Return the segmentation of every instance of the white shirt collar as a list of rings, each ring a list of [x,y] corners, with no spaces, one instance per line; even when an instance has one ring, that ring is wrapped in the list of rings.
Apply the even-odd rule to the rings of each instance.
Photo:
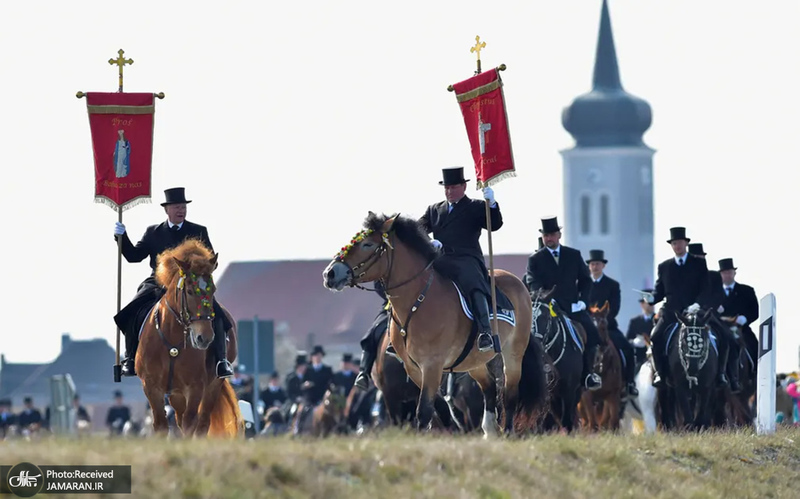
[[[674,258],[675,262],[682,265],[683,263],[684,265],[688,257],[688,253],[686,253],[681,257],[675,256]]]
[[[170,221],[168,219],[168,225],[170,229],[176,224],[174,224]],[[177,224],[179,231],[184,223],[184,222],[179,223],[181,224]]]
[[[560,245],[555,249],[551,249],[548,247],[546,247],[551,254],[551,256],[554,252],[558,252],[560,257],[561,250],[561,246]]]
[[[599,282],[604,276],[604,274],[602,274],[597,278],[592,278],[594,282]]]
[[[736,283],[735,281],[728,285],[723,284],[723,289],[730,288],[731,292],[734,288]]]

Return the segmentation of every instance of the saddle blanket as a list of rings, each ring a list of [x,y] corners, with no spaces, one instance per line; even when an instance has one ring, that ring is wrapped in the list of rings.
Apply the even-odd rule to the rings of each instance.
[[[668,333],[667,341],[665,345],[665,355],[669,356],[669,346],[671,341],[674,334],[678,329],[681,323],[675,323],[670,330],[669,335]],[[712,345],[717,355],[719,355],[717,344],[717,339],[713,332],[709,331],[709,337]]]
[[[158,300],[149,310],[147,314],[137,317],[137,322],[140,322],[138,336],[140,342],[141,338],[143,332],[144,326],[147,322],[147,320],[153,312],[158,305]]]
[[[584,350],[584,346],[579,336],[572,325],[572,321],[567,317],[562,317],[569,331],[573,341],[578,347],[581,352],[585,351]]]
[[[497,314],[497,318],[499,321],[503,321],[515,327],[515,315],[513,310],[502,309],[498,307]],[[465,314],[470,320],[474,320],[474,317],[463,294],[455,283],[453,281],[453,284],[458,294],[462,309]],[[490,321],[494,319],[494,315],[490,309]]]

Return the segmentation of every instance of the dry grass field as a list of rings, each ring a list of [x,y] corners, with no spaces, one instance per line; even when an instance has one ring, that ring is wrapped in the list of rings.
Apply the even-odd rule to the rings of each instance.
[[[515,440],[485,441],[478,437],[420,436],[403,432],[388,432],[373,436],[303,440],[281,438],[246,441],[117,440],[97,437],[78,440],[0,441],[2,464],[12,465],[24,461],[42,465],[95,464],[132,464],[134,497],[205,498],[393,498],[681,498],[800,498],[800,429],[781,429],[775,436],[757,437],[752,432],[646,436],[614,435],[541,436]]]

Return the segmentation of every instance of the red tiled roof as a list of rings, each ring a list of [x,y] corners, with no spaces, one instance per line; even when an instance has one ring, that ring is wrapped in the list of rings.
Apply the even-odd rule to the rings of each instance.
[[[316,343],[328,346],[346,344],[355,346],[371,324],[382,302],[375,294],[355,289],[347,289],[343,292],[335,293],[324,288],[322,274],[330,260],[302,260],[294,261],[232,262],[218,279],[216,297],[231,313],[237,321],[251,319],[256,315],[262,320],[274,320],[276,324],[286,321],[290,329],[289,336],[298,347],[304,348],[307,335],[313,332]],[[526,268],[528,255],[494,255],[495,267],[510,271],[521,278]]]

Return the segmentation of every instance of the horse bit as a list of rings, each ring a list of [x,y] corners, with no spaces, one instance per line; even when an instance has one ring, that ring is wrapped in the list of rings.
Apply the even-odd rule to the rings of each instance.
[[[209,295],[203,295],[201,298],[202,302],[198,307],[199,310],[208,312],[204,313],[198,312],[193,317],[188,307],[187,286],[194,286],[199,296],[202,291],[209,292],[213,284],[210,279],[205,285],[205,289],[201,289],[202,282],[202,278],[196,279],[195,274],[191,274],[192,279],[197,280],[189,280],[183,270],[179,268],[180,276],[175,292],[175,300],[180,302],[179,313],[173,309],[168,300],[162,299],[167,307],[183,330],[183,343],[182,348],[186,349],[186,340],[191,328],[193,322],[214,320],[215,316],[211,299]],[[162,340],[169,349],[169,354],[173,359],[179,355],[181,347],[177,347],[169,343],[166,338],[160,325],[158,310],[154,308],[155,327],[159,334]]]

